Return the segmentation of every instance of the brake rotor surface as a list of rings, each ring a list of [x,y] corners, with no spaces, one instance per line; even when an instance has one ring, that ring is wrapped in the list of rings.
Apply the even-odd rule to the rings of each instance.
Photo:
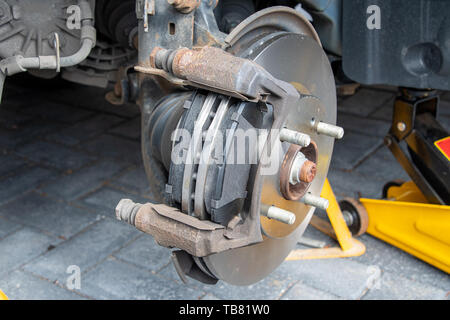
[[[256,40],[246,44],[239,43],[241,56],[254,60],[277,78],[290,83],[302,94],[312,97],[301,98],[302,102],[297,105],[295,110],[282,110],[290,114],[286,123],[287,128],[308,134],[318,147],[317,171],[316,177],[309,190],[313,195],[319,196],[327,175],[333,149],[334,139],[327,136],[317,134],[313,128],[313,122],[322,121],[332,124],[336,124],[336,95],[334,79],[328,59],[321,46],[316,39],[306,35],[315,35],[311,25],[301,34],[296,34],[284,32],[276,32],[260,37]],[[261,216],[261,225],[264,239],[261,243],[241,248],[231,250],[201,258],[211,273],[217,278],[234,285],[248,285],[259,281],[268,275],[283,262],[286,257],[295,246],[299,238],[304,233],[315,209],[298,201],[289,201],[284,198],[280,190],[280,179],[278,173],[271,176],[262,177],[261,196],[261,203],[275,206],[296,213],[296,221],[294,225],[287,225]]]

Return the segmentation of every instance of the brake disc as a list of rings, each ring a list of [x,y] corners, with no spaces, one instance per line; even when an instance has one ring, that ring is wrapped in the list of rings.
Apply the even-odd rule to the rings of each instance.
[[[200,270],[212,279],[216,278],[235,285],[246,285],[254,283],[264,278],[283,262],[307,227],[315,208],[297,200],[307,192],[319,196],[327,175],[335,138],[318,134],[315,128],[319,122],[336,124],[336,93],[333,74],[327,57],[311,24],[292,9],[281,7],[273,7],[256,13],[235,28],[227,38],[228,52],[240,57],[255,61],[276,78],[293,85],[300,94],[299,103],[292,108],[280,108],[264,103],[245,102],[216,93],[198,89],[190,93],[174,93],[160,101],[148,122],[149,128],[149,149],[155,158],[163,163],[169,174],[166,194],[169,205],[201,220],[210,220],[227,228],[236,221],[258,217],[263,241],[256,244],[193,259]],[[282,152],[269,152],[268,158],[278,165],[274,172],[262,174],[263,161],[249,164],[235,164],[227,158],[238,129],[265,130],[276,129],[278,133],[283,127],[308,135],[312,142],[307,148],[280,141]],[[312,182],[305,182],[289,185],[290,166],[298,154],[315,163],[317,172]],[[271,205],[295,214],[295,222],[290,224],[267,218],[258,211]],[[264,151],[268,149],[269,142],[281,140],[269,133],[260,135]],[[221,158],[213,153],[218,149],[224,152],[222,165],[214,162]],[[244,148],[238,152],[254,153],[255,145]],[[185,146],[182,131],[192,137]],[[287,119],[284,123],[278,119]],[[171,143],[172,131],[174,139]]]
[[[333,149],[334,139],[324,135],[319,135],[314,129],[314,123],[321,121],[332,124],[336,124],[336,95],[333,74],[328,60],[311,26],[307,23],[302,24],[302,34],[271,30],[259,18],[249,22],[233,35],[239,40],[229,39],[234,44],[230,50],[235,54],[255,61],[277,78],[290,83],[303,95],[309,96],[294,110],[282,110],[290,114],[285,126],[291,129],[308,134],[317,146],[317,174],[308,191],[314,195],[319,196],[327,175]],[[280,265],[295,246],[299,238],[304,232],[311,218],[315,208],[306,205],[299,201],[287,201],[280,188],[280,174],[266,175],[261,180],[262,186],[254,186],[255,190],[261,188],[261,203],[278,207],[295,213],[297,219],[292,226],[261,216],[261,224],[264,240],[258,244],[231,250],[201,258],[202,267],[206,266],[209,272],[219,279],[234,285],[248,285],[259,281],[264,278]],[[252,23],[265,32],[256,36]]]

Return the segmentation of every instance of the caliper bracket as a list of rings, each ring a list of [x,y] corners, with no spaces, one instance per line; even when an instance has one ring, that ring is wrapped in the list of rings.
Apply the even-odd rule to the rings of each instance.
[[[170,248],[177,248],[183,250],[196,257],[203,257],[212,254],[248,245],[260,241],[260,239],[245,237],[231,237],[235,223],[233,219],[227,228],[221,225],[205,220],[200,220],[194,217],[187,215],[176,209],[163,204],[139,204],[127,199],[121,200],[116,208],[116,215],[117,219],[127,222],[143,232],[152,235],[159,245]]]
[[[238,98],[245,101],[266,103],[272,105],[274,112],[273,128],[280,128],[285,121],[287,116],[279,116],[284,108],[293,108],[300,98],[298,91],[290,84],[275,78],[261,66],[250,60],[234,56],[221,49],[207,46],[197,50],[193,50],[186,48],[171,50],[156,48],[152,53],[150,59],[150,65],[136,67],[136,71],[162,76],[175,83],[208,90],[229,96]],[[263,240],[261,232],[260,219],[260,190],[256,190],[252,197],[252,211],[242,222],[238,216],[230,221],[227,227],[190,216],[176,209],[165,205],[148,203],[144,205],[134,203],[130,200],[122,200],[115,211],[118,219],[127,221],[138,229],[153,236],[161,246],[179,248],[196,257],[203,257],[216,253],[257,243]],[[269,134],[268,141],[273,145],[279,137],[274,134]],[[257,173],[255,183],[257,186],[260,178]]]

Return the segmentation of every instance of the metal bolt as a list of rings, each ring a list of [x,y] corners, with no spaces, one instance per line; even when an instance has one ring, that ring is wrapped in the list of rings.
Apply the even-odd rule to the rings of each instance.
[[[309,135],[299,132],[291,130],[285,128],[281,130],[280,135],[280,140],[284,142],[288,142],[289,143],[298,145],[302,147],[307,147],[311,144],[311,139]]]
[[[116,218],[119,220],[124,221],[134,226],[135,224],[135,219],[136,215],[141,207],[142,207],[142,204],[136,203],[129,199],[122,199],[118,204],[115,209],[116,213]]]
[[[302,182],[311,183],[314,179],[316,175],[317,171],[317,167],[315,163],[311,161],[307,160],[303,165],[300,171],[300,177],[299,177]]]
[[[342,139],[344,135],[344,128],[340,127],[330,124],[322,122],[319,122],[316,127],[316,129],[317,133],[326,135],[332,137],[336,139]]]
[[[276,220],[283,223],[291,225],[295,223],[296,217],[294,213],[279,208],[274,206],[270,206],[263,204],[262,203],[261,210],[261,215],[266,216],[267,218]]]
[[[307,205],[313,206],[320,209],[325,210],[327,210],[329,205],[329,201],[326,199],[321,197],[315,196],[310,193],[307,193],[300,201],[306,204]]]
[[[290,184],[295,185],[301,182],[311,183],[314,179],[317,171],[317,168],[315,163],[307,159],[305,155],[300,151],[296,156],[296,157],[292,166],[289,179]]]
[[[406,129],[406,124],[403,122],[398,122],[397,124],[397,128],[400,132],[404,132]]]

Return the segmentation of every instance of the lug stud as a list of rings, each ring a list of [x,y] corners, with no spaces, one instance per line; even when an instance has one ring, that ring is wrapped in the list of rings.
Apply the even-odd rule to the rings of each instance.
[[[294,213],[279,208],[274,206],[270,206],[262,204],[261,207],[261,215],[265,216],[270,219],[273,219],[286,224],[291,225],[295,223],[296,217]]]
[[[325,135],[332,137],[336,139],[342,139],[344,135],[344,129],[341,127],[326,123],[323,122],[319,122],[316,127],[316,129],[317,133]]]
[[[311,144],[311,139],[309,135],[299,132],[291,130],[285,128],[281,130],[280,135],[280,140],[284,142],[288,142],[289,143],[298,145],[302,147],[307,147]]]
[[[300,201],[306,204],[323,210],[327,210],[329,205],[329,201],[326,199],[321,197],[315,196],[310,193],[307,193]]]

